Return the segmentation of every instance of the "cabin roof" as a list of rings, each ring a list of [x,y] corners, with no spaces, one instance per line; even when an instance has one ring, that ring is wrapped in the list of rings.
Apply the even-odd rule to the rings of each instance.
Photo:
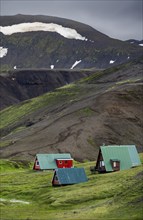
[[[74,159],[70,158],[69,159],[67,158],[59,158],[61,159],[57,158],[59,159],[54,159],[58,161],[65,160],[70,160],[70,161]]]
[[[111,160],[115,160],[116,157],[120,162],[120,170],[123,170],[128,169],[132,167],[137,166],[141,164],[139,156],[136,148],[135,145],[109,145],[107,146],[102,146],[100,147],[102,154],[105,165],[106,171],[113,171],[110,161]]]
[[[60,168],[55,170],[55,174],[57,175],[58,179],[60,185],[73,184],[84,182],[88,181],[84,168]]]
[[[40,169],[56,169],[57,167],[56,161],[54,160],[59,159],[72,159],[70,154],[68,153],[62,154],[62,153],[60,154],[36,154],[36,158],[38,159],[40,167]]]

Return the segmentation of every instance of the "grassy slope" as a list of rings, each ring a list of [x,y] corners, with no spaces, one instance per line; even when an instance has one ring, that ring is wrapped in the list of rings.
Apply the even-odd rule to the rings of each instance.
[[[0,126],[0,128],[3,128],[20,120],[25,116],[43,107],[48,106],[58,105],[56,104],[62,101],[66,101],[66,102],[70,101],[70,98],[73,98],[79,90],[77,85],[71,84],[70,85],[62,87],[62,89],[56,89],[56,91],[54,92],[50,92],[38,97],[28,100],[25,101],[17,105],[12,106],[5,109],[0,112],[1,121]]]
[[[43,109],[46,105],[46,108],[53,106],[57,106],[58,103],[70,103],[76,101],[78,101],[88,93],[92,94],[92,93],[95,89],[91,90],[93,89],[86,88],[86,85],[89,84],[95,83],[97,79],[101,78],[105,75],[109,75],[119,70],[129,67],[127,66],[131,64],[126,63],[128,64],[123,64],[116,67],[113,67],[103,71],[99,71],[92,75],[88,77],[86,77],[80,80],[75,83],[72,83],[55,90],[54,92],[50,92],[35,98],[27,100],[16,105],[11,106],[1,111],[0,112],[0,129],[3,129],[10,126],[10,125],[14,125],[16,122],[20,122],[24,117],[29,115],[34,112],[38,111],[38,109]],[[137,79],[132,79],[125,81],[121,81],[114,83],[114,88],[115,86],[117,87],[121,85],[121,84],[130,83],[138,81]],[[113,87],[111,87],[110,89],[111,91]]]
[[[1,219],[20,220],[24,219],[26,220],[35,219],[39,220],[46,219],[50,220],[71,219],[112,219],[121,219],[125,220],[132,219],[142,219],[143,210],[142,201],[142,166],[128,170],[113,173],[103,174],[90,174],[89,167],[95,162],[75,163],[76,167],[84,167],[88,176],[89,180],[88,182],[75,185],[60,187],[51,187],[51,180],[53,175],[53,171],[39,172],[35,172],[31,170],[31,166],[25,168],[23,163],[18,163],[7,160],[1,160],[1,179],[0,177],[1,185],[1,198],[6,199],[6,201],[1,201]],[[11,203],[9,199],[16,199],[30,202],[30,204],[15,203]],[[143,153],[140,157],[143,158]]]

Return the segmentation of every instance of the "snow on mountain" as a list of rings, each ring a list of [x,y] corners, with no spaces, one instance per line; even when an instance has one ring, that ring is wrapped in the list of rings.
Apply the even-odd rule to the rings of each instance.
[[[140,41],[138,40],[131,39],[126,41],[130,43],[130,44],[134,44],[139,46],[143,46],[143,40]]]
[[[70,39],[83,40],[87,41],[87,38],[82,36],[74,29],[64,27],[61,25],[56,24],[52,23],[51,23],[33,22],[31,23],[22,23],[9,26],[0,26],[0,32],[1,32],[5,35],[11,35],[15,33],[24,32],[41,31],[57,32],[59,34],[66,38]]]
[[[16,66],[18,71],[21,69],[29,69],[33,68],[36,69],[45,68],[53,70],[60,69],[87,69],[91,68],[102,69],[123,63],[128,61],[128,56],[132,60],[142,55],[142,47],[138,45],[143,43],[142,41],[138,41],[137,44],[128,44],[131,42],[135,41],[132,39],[126,42],[121,41],[111,38],[104,34],[85,24],[75,21],[67,19],[48,16],[36,15],[16,15],[14,16],[1,16],[0,23],[0,29],[1,41],[0,48],[8,48],[8,53],[6,54],[7,49],[5,51],[5,56],[1,54],[1,69],[4,71],[12,69]]]
[[[112,64],[116,61],[112,60],[109,60],[111,61],[108,63]]]
[[[4,58],[2,57],[6,56],[7,52],[8,52],[8,48],[6,48],[0,47],[0,58]]]
[[[14,199],[8,200],[1,198],[0,197],[0,201],[3,202],[7,202],[7,201],[11,203],[19,203],[26,204],[30,204],[30,203],[22,200],[18,200]]]
[[[70,69],[72,69],[76,66],[82,61],[80,60],[78,61],[76,61],[72,66]]]
[[[54,69],[54,65],[51,65],[50,68],[53,69]]]

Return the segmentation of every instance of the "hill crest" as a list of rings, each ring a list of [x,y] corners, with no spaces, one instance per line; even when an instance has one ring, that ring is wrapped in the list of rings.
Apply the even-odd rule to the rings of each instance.
[[[4,71],[14,69],[15,67],[19,69],[32,68],[38,68],[71,69],[74,63],[79,62],[73,67],[77,69],[94,68],[101,69],[120,64],[138,57],[142,54],[142,49],[137,45],[133,45],[128,42],[124,42],[116,39],[113,39],[87,25],[74,21],[66,19],[46,16],[15,15],[17,16],[1,16],[0,27],[1,25],[1,49],[4,55],[0,57],[1,63],[1,70]],[[20,30],[25,32],[17,32],[16,28],[20,28]],[[10,31],[11,31],[11,35],[4,35]],[[27,28],[29,28],[30,32],[27,32]],[[36,31],[31,31],[31,28],[33,29]]]

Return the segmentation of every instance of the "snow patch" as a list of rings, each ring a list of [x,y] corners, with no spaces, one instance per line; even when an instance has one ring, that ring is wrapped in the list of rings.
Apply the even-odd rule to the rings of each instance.
[[[66,38],[70,39],[83,40],[87,41],[88,39],[82,36],[74,29],[68,28],[61,25],[56,24],[52,23],[51,23],[33,22],[31,23],[22,23],[9,26],[0,26],[0,32],[1,32],[5,35],[10,35],[14,33],[19,33],[37,31],[43,31],[56,32]]]
[[[4,58],[2,57],[6,56],[7,52],[8,52],[8,48],[6,48],[0,47],[0,58]]]
[[[31,204],[28,202],[20,200],[13,199],[9,201],[12,203],[18,203],[27,204]]]
[[[15,67],[14,65],[14,69],[17,69],[16,65]]]
[[[72,69],[76,66],[82,61],[80,60],[78,61],[76,61],[72,66],[70,69]]]
[[[50,68],[53,69],[54,69],[54,65],[51,65]]]
[[[109,60],[111,61],[108,63],[112,64],[116,61],[112,60]]]
[[[143,44],[139,44],[139,46],[143,46]]]
[[[94,41],[92,40],[89,41],[92,43],[94,43]]]
[[[18,200],[14,199],[8,200],[1,198],[0,199],[1,202],[6,202],[7,201],[13,203],[17,203],[26,204],[30,204],[30,202],[22,201],[23,200]]]
[[[130,59],[129,55],[127,58],[128,59]]]

